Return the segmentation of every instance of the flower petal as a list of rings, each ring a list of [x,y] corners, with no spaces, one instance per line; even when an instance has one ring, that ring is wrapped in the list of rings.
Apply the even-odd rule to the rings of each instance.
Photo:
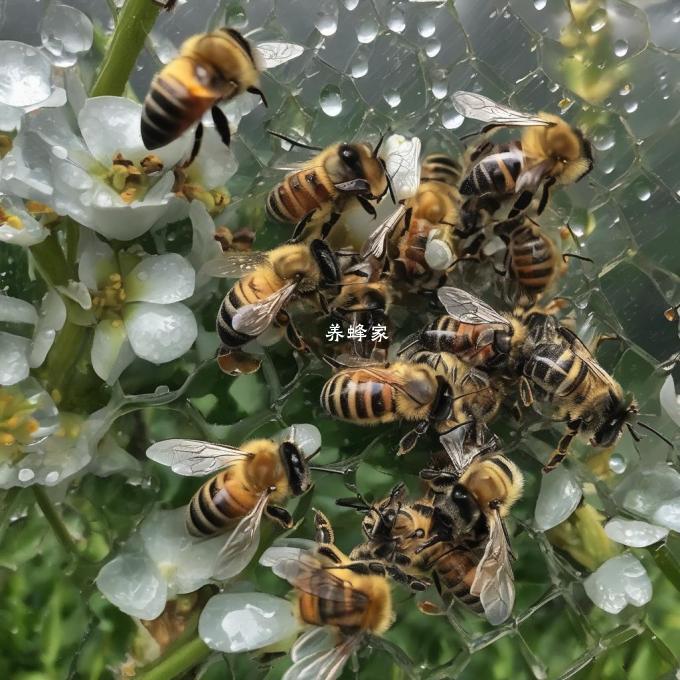
[[[215,238],[215,224],[202,201],[195,200],[190,203],[189,212],[193,230],[191,251],[187,258],[198,272],[202,265],[212,259],[219,257],[222,253],[222,248]],[[198,274],[197,279],[197,287],[203,284],[211,278],[205,274]]]
[[[43,298],[40,311],[40,315],[34,331],[31,353],[29,359],[30,366],[34,368],[42,364],[53,343],[56,336],[56,332],[62,328],[66,320],[66,307],[60,296],[54,289],[50,289]]]
[[[125,613],[131,616],[147,620],[153,619],[159,616],[165,607],[167,596],[167,587],[156,566],[150,558],[143,554],[123,554],[115,558],[103,567],[96,578],[96,583],[103,596]]]
[[[0,322],[19,323],[35,325],[38,321],[38,314],[33,306],[29,303],[18,298],[2,295],[0,298]]]
[[[55,287],[61,294],[77,303],[83,310],[90,310],[92,307],[92,299],[89,291],[87,287],[83,282],[70,280],[66,286],[59,285]]]
[[[284,640],[294,635],[299,628],[294,616],[291,602],[285,599],[264,593],[252,592],[243,593],[233,592],[215,595],[207,603],[199,619],[199,636],[212,649],[228,653],[236,653],[258,649]]]
[[[125,323],[130,343],[137,356],[157,364],[171,361],[181,356],[190,349],[197,336],[197,325],[193,314],[187,307],[180,303],[161,305],[143,302],[125,306]]]
[[[187,174],[189,181],[197,183],[207,189],[211,189],[224,186],[229,179],[235,174],[238,168],[238,164],[234,155],[229,148],[222,141],[214,126],[204,124],[204,136],[199,154],[189,168]]]
[[[195,278],[194,270],[186,259],[174,252],[162,255],[145,257],[125,278],[124,285],[128,302],[134,302],[139,301],[163,304],[178,302],[191,296],[194,292]]]
[[[159,157],[166,167],[170,168],[177,164],[188,151],[192,143],[191,139],[181,138],[164,147],[150,151],[145,148],[140,134],[142,105],[123,97],[102,96],[88,99],[78,115],[78,120],[83,137],[92,155],[105,166],[109,166],[117,153],[121,153],[123,157],[134,162],[138,162],[151,153]]]
[[[134,354],[128,340],[125,325],[119,320],[102,320],[96,327],[91,353],[92,365],[95,372],[98,376],[110,384],[114,383],[123,371],[134,359]]]
[[[21,108],[14,107],[3,104],[0,104],[0,130],[7,132],[13,131],[19,128],[23,113]]]
[[[110,275],[117,272],[117,267],[115,262],[114,253],[110,246],[94,236],[89,230],[81,229],[79,245],[80,252],[79,256],[78,277],[90,290],[97,290],[103,287]]]
[[[38,103],[48,98],[51,92],[51,64],[41,51],[29,45],[14,41],[0,41],[0,62],[2,66],[0,73],[0,102],[15,107],[23,107]]]
[[[0,385],[13,385],[26,378],[29,374],[29,367],[28,358],[30,351],[30,341],[25,338],[0,331],[0,355],[3,359],[0,363]]]

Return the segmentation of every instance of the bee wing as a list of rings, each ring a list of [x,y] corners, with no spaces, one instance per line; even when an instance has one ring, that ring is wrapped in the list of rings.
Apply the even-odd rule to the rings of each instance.
[[[261,519],[269,498],[269,493],[262,493],[252,510],[242,518],[230,534],[218,555],[216,566],[214,573],[216,578],[220,580],[225,580],[238,574],[250,561],[256,552],[259,542]]]
[[[170,439],[155,443],[146,450],[147,458],[169,467],[176,473],[185,476],[203,476],[233,465],[237,462],[249,459],[253,455],[234,447],[196,440],[180,439]]]
[[[225,252],[219,257],[210,260],[204,263],[200,269],[200,273],[213,277],[226,278],[239,278],[244,274],[254,271],[255,269],[268,261],[268,255],[264,252]]]
[[[612,378],[600,365],[587,347],[576,334],[560,324],[559,329],[560,335],[568,341],[572,350],[577,356],[583,360],[585,364],[607,384],[613,382]]]
[[[355,633],[330,649],[315,652],[296,661],[283,676],[282,680],[316,680],[321,677],[325,680],[334,680],[339,677],[345,665],[359,646],[362,636]]]
[[[479,597],[487,618],[492,625],[497,625],[505,621],[511,614],[515,598],[514,579],[510,561],[511,557],[510,549],[502,519],[496,513],[489,518],[489,537],[484,553],[476,570],[476,574],[470,590],[471,594]]]
[[[273,437],[273,440],[278,443],[289,442],[295,445],[306,459],[318,451],[321,447],[321,435],[317,427],[310,424],[304,423],[302,424],[295,424],[282,430]]]
[[[444,448],[450,459],[457,474],[462,474],[467,468],[479,452],[478,448],[469,444],[469,428],[465,426],[455,428],[440,436],[440,442]]]
[[[508,320],[478,298],[461,289],[450,287],[441,287],[438,291],[438,298],[450,316],[457,320],[471,325],[492,324],[502,324],[510,328]]]
[[[256,51],[258,52],[262,62],[263,68],[270,69],[278,66],[301,55],[304,51],[304,47],[293,43],[279,42],[263,42],[256,45]]]
[[[515,187],[515,193],[520,193],[525,190],[535,191],[542,181],[546,177],[552,163],[551,160],[545,160],[537,164],[522,171],[518,177]]]
[[[425,403],[421,397],[422,395],[416,394],[413,389],[413,385],[410,385],[404,380],[395,374],[387,368],[364,366],[359,364],[359,368],[355,372],[355,378],[358,380],[362,379],[360,373],[365,373],[368,378],[387,384],[391,386],[419,404]]]
[[[549,122],[539,117],[517,111],[496,102],[480,94],[463,91],[458,91],[453,94],[452,99],[454,107],[464,117],[478,120],[482,122],[506,126],[550,126]]]
[[[397,200],[405,200],[414,196],[420,183],[421,169],[420,159],[421,141],[417,136],[407,139],[397,134],[389,136],[385,141],[381,155],[384,161],[386,171],[390,176]]]
[[[397,210],[379,225],[369,236],[363,245],[360,251],[360,256],[363,261],[372,256],[381,261],[386,255],[387,247],[387,243],[390,236],[395,227],[403,217],[406,211],[405,206],[400,205]]]
[[[264,332],[272,323],[279,312],[296,290],[298,282],[291,282],[272,294],[254,303],[240,307],[232,318],[232,325],[233,329],[246,335],[257,336]]]

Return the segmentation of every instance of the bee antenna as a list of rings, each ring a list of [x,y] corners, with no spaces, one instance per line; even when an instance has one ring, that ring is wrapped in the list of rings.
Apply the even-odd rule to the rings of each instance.
[[[319,447],[312,453],[310,455],[306,457],[306,460],[307,462],[311,460],[319,454],[321,450],[321,447]]]
[[[391,131],[389,127],[381,136],[376,146],[373,150],[372,155],[373,158],[377,158],[378,154],[379,151],[387,134]]]
[[[293,139],[287,136],[277,132],[270,129],[266,129],[267,133],[273,136],[281,139],[285,141],[294,146],[314,151],[320,151],[323,149],[317,146],[309,145]]]
[[[666,437],[654,428],[644,422],[638,421],[638,425],[643,428],[653,433],[659,438],[666,443],[672,448],[674,448],[674,444]]]
[[[631,435],[635,442],[639,442],[641,439],[640,435],[635,431],[633,427],[630,423],[626,423],[626,425]]]

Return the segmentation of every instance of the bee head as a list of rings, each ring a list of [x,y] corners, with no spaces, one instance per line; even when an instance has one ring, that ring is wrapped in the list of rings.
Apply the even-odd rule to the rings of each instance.
[[[614,445],[622,434],[624,426],[631,428],[631,424],[636,418],[639,412],[637,402],[631,397],[625,399],[609,390],[607,402],[590,442],[595,447],[607,448]]]
[[[291,493],[296,496],[302,495],[310,488],[312,483],[306,458],[300,450],[297,445],[290,441],[283,441],[279,447],[279,454],[285,470]]]

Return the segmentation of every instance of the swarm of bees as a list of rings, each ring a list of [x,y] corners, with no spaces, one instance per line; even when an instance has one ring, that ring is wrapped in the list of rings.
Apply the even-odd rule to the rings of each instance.
[[[432,430],[439,439],[433,460],[421,469],[421,496],[412,500],[404,484],[397,484],[385,499],[370,504],[361,496],[337,501],[362,513],[363,542],[344,554],[337,546],[328,518],[314,511],[315,543],[310,547],[274,546],[260,560],[293,586],[298,620],[309,626],[331,626],[337,633],[337,644],[322,654],[313,628],[293,645],[291,677],[335,677],[367,636],[381,636],[393,623],[390,580],[418,592],[434,588],[442,604],[420,600],[423,613],[436,614],[456,602],[500,625],[512,615],[514,600],[512,535],[505,522],[523,487],[523,473],[502,451],[501,441],[489,429],[501,407],[550,409],[551,420],[565,423],[565,431],[543,471],[548,472],[560,463],[577,435],[596,448],[612,448],[626,429],[638,440],[634,425],[653,430],[638,420],[638,404],[601,365],[560,314],[566,301],[551,296],[567,265],[556,244],[537,221],[549,204],[552,189],[580,181],[593,167],[592,147],[582,132],[551,113],[526,114],[471,92],[455,92],[452,102],[463,116],[486,123],[459,160],[442,153],[429,154],[413,171],[421,176],[414,194],[398,201],[382,149],[384,141],[341,141],[322,149],[272,131],[272,135],[315,154],[272,188],[265,203],[268,216],[293,228],[285,243],[267,252],[228,251],[205,267],[213,275],[236,279],[217,310],[218,365],[232,376],[258,370],[260,361],[249,349],[285,337],[296,352],[319,354],[333,370],[320,392],[320,407],[326,416],[359,425],[408,423],[394,454],[407,454]],[[284,502],[311,489],[312,458],[322,445],[318,429],[297,424],[271,439],[254,439],[236,447],[185,440],[169,440],[152,445],[149,457],[183,475],[213,475],[196,493],[187,508],[187,532],[198,537],[226,534],[221,557],[225,564],[256,549],[263,515],[287,530],[294,524]],[[197,156],[201,137],[201,118],[209,109],[225,144],[230,143],[229,126],[218,104],[247,91],[260,94],[257,56],[244,37],[230,28],[186,40],[179,55],[158,74],[144,103],[141,134],[149,150],[169,142],[196,123],[195,140],[187,165]],[[294,308],[349,325],[388,327],[395,301],[426,312],[423,297],[443,308],[395,347],[383,338],[354,337],[332,356],[306,338],[293,321]],[[506,311],[500,311],[455,284],[461,267],[478,266],[489,257],[505,283]],[[329,245],[329,235],[351,207],[358,206],[373,220],[382,201],[394,203],[390,216],[378,223],[361,247]],[[492,134],[503,129],[521,128],[521,136],[502,143],[491,142]],[[486,247],[494,237],[503,244],[502,268]]]

